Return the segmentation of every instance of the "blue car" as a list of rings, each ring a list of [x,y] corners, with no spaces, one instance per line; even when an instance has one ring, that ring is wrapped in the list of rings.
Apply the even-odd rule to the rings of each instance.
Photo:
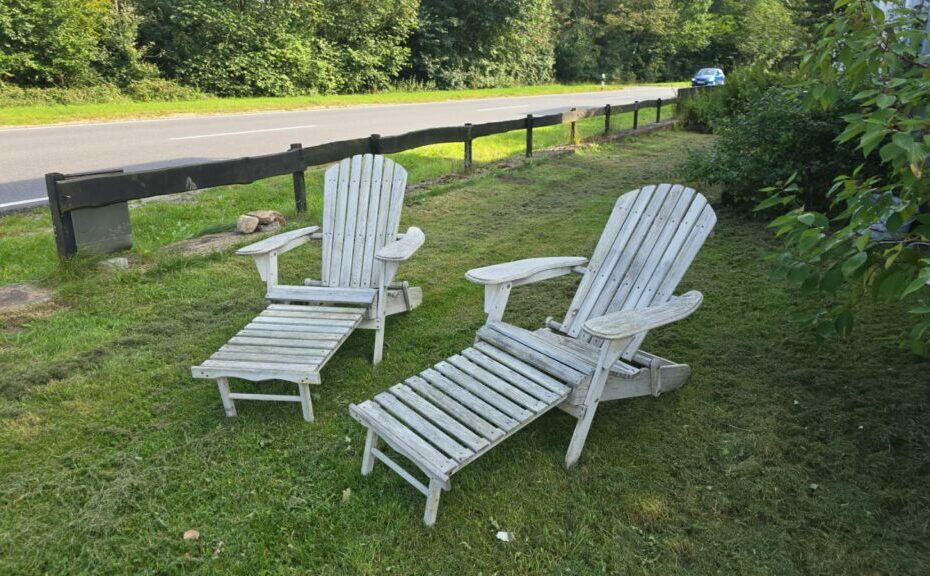
[[[722,70],[718,68],[705,68],[698,71],[692,78],[692,87],[705,86],[714,86],[723,85],[725,82],[725,76]]]

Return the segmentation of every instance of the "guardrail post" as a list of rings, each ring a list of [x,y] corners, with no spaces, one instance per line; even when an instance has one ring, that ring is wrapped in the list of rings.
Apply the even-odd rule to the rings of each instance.
[[[526,117],[526,150],[525,154],[527,158],[533,157],[533,136],[534,118],[532,114],[528,114]]]
[[[577,144],[577,132],[575,114],[576,108],[571,108],[570,112],[572,115],[572,120],[570,124],[570,133],[569,144],[573,146]]]
[[[469,172],[473,166],[473,160],[472,137],[471,133],[472,131],[472,123],[466,123],[465,126],[464,155],[464,169]]]
[[[656,123],[660,123],[661,119],[662,99],[660,97],[658,100],[657,98],[656,117]]]
[[[610,132],[611,114],[611,105],[607,104],[605,107],[605,119],[604,134],[606,135]]]
[[[381,154],[382,150],[381,143],[381,138],[380,134],[371,134],[369,138],[370,144],[370,150],[372,154]]]
[[[639,117],[639,101],[634,101],[633,120],[633,130],[638,129]]]
[[[57,182],[64,179],[66,175],[59,173],[47,173],[45,178],[51,218],[55,235],[57,252],[60,259],[65,259],[76,254],[77,250],[76,238],[72,218],[71,212],[61,213],[59,193],[57,187]]]
[[[303,169],[292,173],[296,208],[297,213],[305,213],[307,210],[307,201],[305,179],[305,174]],[[294,143],[290,145],[290,150],[302,150],[302,143]]]

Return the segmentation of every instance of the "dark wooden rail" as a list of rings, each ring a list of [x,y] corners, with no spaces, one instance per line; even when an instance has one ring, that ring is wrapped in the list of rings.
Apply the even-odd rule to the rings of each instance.
[[[66,258],[76,253],[77,247],[70,213],[75,210],[101,207],[128,201],[234,184],[245,184],[271,177],[292,174],[294,178],[296,206],[299,212],[305,211],[307,205],[303,173],[308,167],[328,164],[358,154],[392,154],[435,144],[458,142],[464,143],[466,168],[470,168],[472,141],[477,138],[520,130],[527,130],[527,156],[532,156],[532,131],[542,127],[570,123],[574,129],[576,121],[606,115],[605,131],[610,129],[609,116],[634,111],[634,130],[639,128],[639,110],[656,107],[656,122],[661,121],[661,106],[677,103],[688,89],[680,89],[679,97],[666,100],[650,100],[615,106],[575,109],[562,113],[477,124],[424,129],[393,136],[373,135],[369,137],[328,143],[310,147],[294,144],[286,152],[127,173],[121,171],[77,175],[47,174],[46,180],[59,257]]]

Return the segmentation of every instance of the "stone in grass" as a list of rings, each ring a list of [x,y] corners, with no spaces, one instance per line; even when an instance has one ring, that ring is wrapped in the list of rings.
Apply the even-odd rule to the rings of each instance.
[[[195,540],[193,541],[199,540],[200,534],[198,530],[194,529],[190,529],[183,533],[183,539],[188,541]]]
[[[267,224],[262,224],[258,226],[258,232],[275,232],[281,228],[281,223],[277,222],[278,221],[274,221]]]
[[[238,218],[236,227],[237,231],[242,234],[250,234],[256,231],[260,223],[259,218],[248,215],[242,215]]]
[[[276,211],[270,210],[251,211],[246,215],[254,217],[259,219],[259,223],[263,225],[268,225],[273,223],[277,223],[280,225],[286,225],[286,220],[282,214]]]
[[[110,270],[125,270],[129,269],[130,264],[128,258],[124,257],[115,257],[113,258],[107,259],[100,262],[99,265],[103,268]]]

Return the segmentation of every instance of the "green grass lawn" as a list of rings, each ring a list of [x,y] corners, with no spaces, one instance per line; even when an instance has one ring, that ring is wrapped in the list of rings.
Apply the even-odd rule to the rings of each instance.
[[[927,390],[929,365],[897,345],[905,316],[897,306],[873,304],[865,310],[855,340],[822,343],[789,320],[814,306],[786,287],[771,282],[762,256],[776,246],[763,224],[719,208],[719,224],[680,288],[703,290],[706,304],[691,319],[652,334],[644,348],[694,367],[689,385],[676,393],[601,405],[580,464],[568,471],[561,466],[575,420],[560,412],[549,413],[456,476],[433,530],[421,526],[422,496],[382,465],[364,480],[358,472],[365,431],[348,416],[347,407],[469,345],[482,321],[482,290],[462,278],[470,267],[532,256],[590,254],[618,194],[650,182],[682,180],[676,167],[689,149],[708,146],[710,136],[668,131],[419,191],[410,198],[401,224],[421,226],[428,241],[401,276],[424,289],[424,305],[411,313],[389,319],[384,363],[371,368],[372,332],[356,332],[323,372],[324,384],[313,390],[317,423],[304,423],[295,404],[240,402],[238,419],[225,418],[213,383],[189,378],[189,366],[200,362],[262,308],[263,288],[250,261],[227,254],[185,258],[157,248],[156,231],[146,231],[146,245],[129,272],[103,273],[83,262],[48,276],[58,289],[55,305],[26,317],[0,319],[0,574],[70,573],[369,574],[926,574],[930,565],[930,421]],[[577,280],[561,279],[515,290],[506,320],[533,328],[566,309]],[[288,254],[281,264],[284,281],[298,281],[319,266],[319,249],[315,246]],[[289,187],[270,185],[251,191],[282,206],[289,202]],[[137,232],[151,215],[186,205],[148,204],[133,214]],[[240,202],[236,189],[198,199],[196,206]],[[264,383],[240,388],[283,391],[291,387]],[[498,529],[515,533],[514,543],[495,540]],[[188,528],[202,533],[199,542],[181,540]]]
[[[553,94],[596,91],[602,88],[597,84],[561,85],[561,84],[485,89],[413,91],[390,91],[367,94],[301,96],[284,97],[208,98],[186,101],[161,101],[147,102],[129,101],[60,105],[35,105],[0,107],[0,126],[33,125],[96,120],[120,120],[190,114],[211,114],[287,110],[326,107],[338,107],[358,105],[432,102],[464,99]],[[608,91],[624,88],[630,85],[612,84],[605,87]],[[661,84],[671,86],[688,86],[687,82]]]

